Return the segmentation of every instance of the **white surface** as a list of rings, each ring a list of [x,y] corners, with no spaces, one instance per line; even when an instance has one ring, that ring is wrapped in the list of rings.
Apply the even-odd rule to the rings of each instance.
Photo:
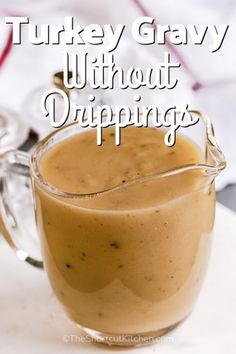
[[[74,324],[67,320],[50,289],[44,272],[33,268],[17,260],[12,252],[4,242],[0,239],[0,353],[9,354],[26,354],[30,353],[39,354],[107,353],[114,350],[102,345],[87,343],[65,343],[64,336],[74,334],[81,338],[81,334]],[[122,353],[135,353],[184,354],[220,354],[224,353],[235,354],[236,342],[235,330],[236,326],[236,281],[235,277],[236,261],[235,253],[236,245],[235,231],[236,227],[236,214],[218,204],[216,219],[215,237],[209,269],[205,283],[199,299],[193,313],[185,323],[160,343],[145,347],[134,349],[121,349]]]

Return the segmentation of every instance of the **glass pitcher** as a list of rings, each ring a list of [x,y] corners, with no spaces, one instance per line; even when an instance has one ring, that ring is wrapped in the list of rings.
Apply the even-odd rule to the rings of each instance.
[[[149,343],[177,326],[189,316],[199,293],[207,267],[214,223],[215,207],[215,194],[214,179],[226,166],[225,158],[216,143],[212,125],[208,118],[199,112],[191,111],[192,115],[199,117],[199,122],[191,127],[178,129],[177,135],[184,135],[193,141],[200,149],[203,157],[203,163],[180,166],[174,169],[132,180],[104,191],[90,194],[81,194],[66,193],[50,185],[40,173],[39,164],[45,152],[60,141],[84,130],[79,129],[77,123],[69,125],[51,134],[37,144],[31,156],[19,151],[7,152],[1,159],[2,172],[1,183],[1,230],[6,240],[20,259],[40,268],[44,266],[55,294],[68,316],[87,333],[94,338],[108,344],[125,345],[137,345]],[[24,243],[29,229],[24,223],[24,217],[19,216],[22,207],[15,208],[14,202],[22,187],[31,189],[31,184],[36,222],[42,250],[43,261],[29,254]],[[180,187],[184,183],[184,192]]]

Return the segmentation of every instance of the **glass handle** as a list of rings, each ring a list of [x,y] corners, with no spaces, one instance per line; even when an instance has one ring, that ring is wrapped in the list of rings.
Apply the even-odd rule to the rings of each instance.
[[[43,263],[41,257],[38,237],[37,234],[34,213],[32,190],[29,165],[30,158],[28,154],[20,151],[10,151],[0,156],[0,231],[19,259],[24,261],[38,268],[43,268]]]

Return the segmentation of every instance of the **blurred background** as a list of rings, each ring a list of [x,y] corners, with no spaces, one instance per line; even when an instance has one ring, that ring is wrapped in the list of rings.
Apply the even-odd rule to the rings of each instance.
[[[83,26],[93,23],[106,24],[125,23],[126,28],[123,38],[115,54],[117,64],[124,67],[137,66],[143,68],[156,65],[163,60],[163,52],[167,49],[172,55],[172,60],[180,61],[183,65],[179,73],[179,83],[175,89],[170,91],[147,90],[141,89],[142,104],[155,104],[161,106],[188,102],[190,108],[201,110],[208,115],[214,124],[217,141],[225,154],[228,166],[217,182],[218,200],[236,211],[236,151],[235,147],[236,127],[235,113],[236,109],[236,53],[235,44],[236,22],[236,2],[232,0],[181,0],[177,2],[172,0],[142,0],[122,0],[118,2],[106,0],[45,0],[41,1],[23,0],[0,0],[0,152],[23,145],[23,149],[28,149],[40,137],[46,134],[50,128],[48,122],[41,116],[39,104],[42,92],[53,85],[53,76],[55,72],[62,70],[64,50],[79,52],[83,50],[93,54],[106,49],[99,46],[67,46],[35,46],[29,43],[27,30],[23,31],[22,46],[12,46],[10,26],[4,24],[4,16],[29,16],[31,23],[64,23],[64,16],[73,16],[76,24]],[[203,46],[194,46],[190,44],[185,46],[174,46],[177,53],[173,52],[172,48],[154,45],[148,46],[137,45],[130,35],[130,28],[134,19],[147,13],[160,24],[180,23],[185,24],[230,24],[229,29],[221,49],[215,53],[211,53],[209,49],[209,42],[205,40]],[[96,92],[96,96],[106,104],[133,104],[133,92],[116,89],[110,91]],[[78,101],[83,102],[88,91],[79,92]],[[193,88],[196,82],[200,84],[197,90]]]

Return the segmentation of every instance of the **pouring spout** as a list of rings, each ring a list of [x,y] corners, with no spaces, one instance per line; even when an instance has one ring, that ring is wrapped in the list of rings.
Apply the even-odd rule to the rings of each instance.
[[[207,141],[206,144],[206,156],[207,170],[207,174],[215,177],[222,171],[226,168],[226,160],[224,155],[217,143],[215,138],[213,125],[212,124],[208,117],[204,115],[202,115],[203,120],[204,119],[206,126]]]

